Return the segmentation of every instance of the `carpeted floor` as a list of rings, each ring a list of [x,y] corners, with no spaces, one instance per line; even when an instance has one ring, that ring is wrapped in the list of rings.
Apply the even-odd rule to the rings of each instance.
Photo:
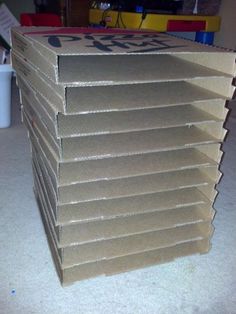
[[[225,154],[221,169],[224,174],[219,186],[219,193],[215,206],[217,213],[214,221],[215,231],[212,241],[212,249],[207,255],[195,256],[180,259],[168,264],[160,265],[109,277],[102,277],[80,282],[65,288],[61,288],[52,260],[41,220],[32,189],[32,177],[29,144],[25,127],[20,123],[20,109],[17,89],[13,83],[13,119],[11,129],[0,129],[0,314],[26,314],[30,313],[45,314],[85,314],[89,313],[136,314],[188,314],[192,313],[217,314],[231,314],[236,313],[236,188],[236,107],[229,116],[226,126],[230,131],[223,147]]]

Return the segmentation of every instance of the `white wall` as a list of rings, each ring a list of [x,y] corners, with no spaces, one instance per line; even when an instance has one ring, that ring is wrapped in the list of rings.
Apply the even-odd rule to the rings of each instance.
[[[221,27],[220,31],[215,34],[215,39],[214,44],[219,46],[236,50],[236,0],[222,0],[222,1],[219,14],[222,18]]]

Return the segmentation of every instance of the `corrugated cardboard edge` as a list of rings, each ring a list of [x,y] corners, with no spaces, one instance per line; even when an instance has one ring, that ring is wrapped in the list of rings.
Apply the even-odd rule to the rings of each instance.
[[[56,247],[46,230],[48,243],[51,249],[51,253],[62,285],[67,285],[72,283],[77,280],[83,280],[94,277],[104,275],[111,275],[117,273],[139,268],[146,266],[146,267],[157,264],[171,261],[176,258],[173,255],[171,259],[166,259],[160,256],[156,256],[157,261],[153,263],[144,265],[136,266],[129,268],[124,267],[124,262],[120,264],[121,269],[116,267],[112,266],[112,262],[119,261],[119,258],[114,258],[107,261],[111,263],[110,268],[105,265],[103,266],[104,260],[100,266],[100,262],[94,262],[81,265],[79,275],[77,274],[76,266],[71,269],[76,273],[78,277],[72,280],[71,274],[67,274],[67,270],[65,267],[64,271],[60,266],[59,256],[58,256]],[[199,241],[205,243],[206,241],[206,247],[199,249],[194,252],[188,252],[187,254],[178,256],[178,254],[176,257],[183,257],[191,254],[207,253],[210,248],[209,238]],[[162,251],[162,249],[158,249],[142,253],[134,254],[131,255],[131,258],[135,259],[135,256],[146,254],[151,254]],[[45,231],[47,227],[45,219],[47,218],[42,216],[43,223],[44,223]],[[121,261],[130,257],[129,255],[124,257],[121,257]],[[198,241],[189,241],[195,243],[200,242]],[[85,272],[83,275],[83,268],[85,268]],[[104,267],[108,269],[104,272]],[[36,194],[36,198],[38,201],[37,192]],[[93,270],[92,274],[89,270]],[[178,247],[183,244],[175,246]],[[39,208],[41,205],[39,203]]]

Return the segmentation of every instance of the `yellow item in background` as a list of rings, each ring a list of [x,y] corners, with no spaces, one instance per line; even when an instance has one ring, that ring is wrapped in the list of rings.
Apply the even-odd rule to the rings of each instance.
[[[150,29],[155,30],[160,32],[173,31],[194,31],[214,32],[219,31],[220,27],[220,16],[208,16],[186,15],[170,15],[154,14],[148,13],[144,15],[143,13],[121,12],[110,10],[105,11],[97,9],[90,9],[89,16],[89,20],[90,24],[100,24],[102,21],[106,23],[106,26],[111,27],[125,28],[136,29]]]

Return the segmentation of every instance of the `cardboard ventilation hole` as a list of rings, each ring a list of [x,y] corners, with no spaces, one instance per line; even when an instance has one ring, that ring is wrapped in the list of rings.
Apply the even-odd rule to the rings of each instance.
[[[22,118],[28,130],[31,150],[35,194],[58,275],[63,285],[97,276],[114,274],[170,261],[180,257],[208,252],[213,231],[212,221],[215,215],[214,202],[217,193],[216,186],[222,175],[219,170],[222,154],[220,148],[226,133],[223,127],[228,111],[225,107],[225,101],[231,98],[235,88],[231,85],[235,72],[235,53],[162,34],[128,30],[64,28],[12,28],[12,63],[16,72],[22,107]]]

